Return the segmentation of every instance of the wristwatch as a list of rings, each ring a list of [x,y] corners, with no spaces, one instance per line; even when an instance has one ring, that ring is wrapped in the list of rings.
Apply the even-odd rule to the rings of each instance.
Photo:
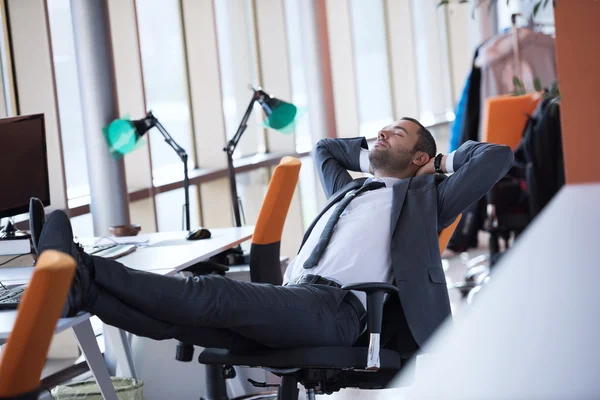
[[[441,161],[443,157],[443,154],[439,153],[435,158],[434,163],[434,168],[436,173],[438,173],[443,174],[444,172],[441,167]]]

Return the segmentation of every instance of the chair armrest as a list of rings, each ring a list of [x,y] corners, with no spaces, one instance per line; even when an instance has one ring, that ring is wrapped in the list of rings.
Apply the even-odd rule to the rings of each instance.
[[[382,326],[384,295],[387,293],[398,293],[399,291],[397,287],[391,284],[378,282],[368,282],[366,283],[359,283],[341,286],[343,290],[351,290],[364,292],[367,296],[367,317],[368,319],[367,328],[370,335],[369,348],[367,360],[367,370],[378,370],[380,365],[379,359],[380,343],[380,337]]]
[[[397,287],[391,284],[378,282],[367,282],[365,283],[358,283],[345,285],[341,288],[344,290],[350,290],[361,291],[367,293],[367,294],[377,292],[398,293],[399,291]]]
[[[397,287],[391,284],[378,282],[367,282],[365,283],[356,283],[342,286],[342,290],[350,290],[364,292],[367,296],[367,304],[368,332],[371,334],[381,334],[384,293],[398,293],[399,291]]]

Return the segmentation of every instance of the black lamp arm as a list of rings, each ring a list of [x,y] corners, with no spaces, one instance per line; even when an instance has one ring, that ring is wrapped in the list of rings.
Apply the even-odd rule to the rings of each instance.
[[[174,140],[158,120],[151,114],[152,122],[156,126],[163,136],[166,142],[173,148],[180,158],[183,161],[187,162],[188,156],[186,151],[178,144]]]
[[[236,132],[234,136],[228,141],[227,146],[223,149],[231,156],[235,150],[242,135],[246,129],[248,120],[254,107],[254,103],[258,100],[259,96],[259,92],[255,90],[249,104],[244,114]]]
[[[188,167],[187,163],[188,159],[188,153],[178,144],[174,140],[154,115],[150,111],[147,116],[151,120],[151,124],[157,127],[166,141],[175,151],[183,163],[184,167],[184,195],[185,199],[184,208],[185,230],[189,231],[191,223],[190,217],[189,194],[189,184]]]
[[[259,89],[258,90],[251,87],[253,91],[253,95],[244,114],[235,134],[228,142],[223,150],[227,153],[228,171],[234,216],[236,226],[241,227],[242,226],[240,209],[235,176],[235,168],[233,164],[233,154],[243,133],[247,127],[248,120],[253,110],[254,103],[261,100],[261,96],[265,95],[263,91]]]

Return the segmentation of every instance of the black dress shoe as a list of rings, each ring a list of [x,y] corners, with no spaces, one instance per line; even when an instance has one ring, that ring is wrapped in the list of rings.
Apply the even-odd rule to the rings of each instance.
[[[38,250],[40,254],[44,251],[49,249],[59,251],[70,255],[76,260],[77,264],[76,272],[70,288],[65,306],[61,315],[63,317],[68,317],[73,316],[87,308],[87,299],[89,299],[92,284],[93,264],[92,258],[84,252],[80,245],[76,244],[73,239],[72,229],[68,216],[62,211],[58,210],[51,213],[45,223],[38,242]]]

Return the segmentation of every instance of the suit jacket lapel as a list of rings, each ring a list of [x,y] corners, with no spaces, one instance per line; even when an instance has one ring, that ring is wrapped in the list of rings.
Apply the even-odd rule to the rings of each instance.
[[[368,178],[360,178],[354,180],[350,182],[337,192],[330,198],[328,202],[320,213],[313,221],[310,226],[307,230],[305,234],[299,249],[300,250],[310,235],[313,229],[316,224],[320,219],[330,208],[344,197],[346,193],[363,185],[364,181]]]
[[[406,178],[408,179],[403,179],[394,184],[393,189],[393,199],[391,221],[391,231],[393,236],[396,227],[400,216],[407,192],[412,178]]]

